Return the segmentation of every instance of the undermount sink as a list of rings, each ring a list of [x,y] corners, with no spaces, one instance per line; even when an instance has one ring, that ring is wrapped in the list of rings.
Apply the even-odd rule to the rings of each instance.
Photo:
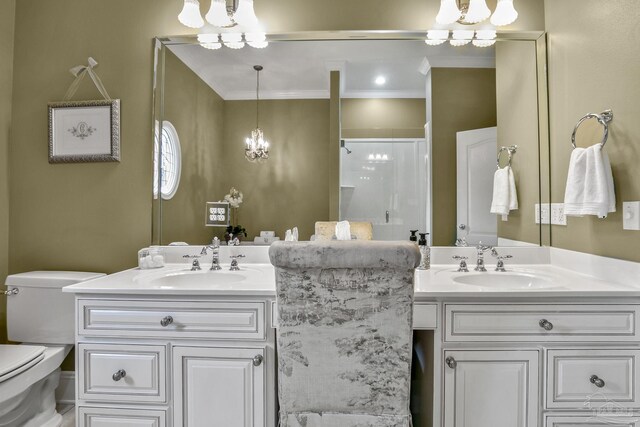
[[[453,278],[453,281],[460,284],[487,288],[520,290],[521,289],[544,289],[551,288],[556,286],[553,282],[545,278],[536,275],[524,273],[490,273],[486,273],[470,274],[463,274]]]
[[[247,279],[247,273],[243,271],[228,272],[203,270],[195,272],[187,271],[182,271],[155,277],[149,277],[140,281],[152,286],[162,289],[169,289],[185,287],[194,288],[201,288],[205,289],[223,285],[227,285],[243,281]]]

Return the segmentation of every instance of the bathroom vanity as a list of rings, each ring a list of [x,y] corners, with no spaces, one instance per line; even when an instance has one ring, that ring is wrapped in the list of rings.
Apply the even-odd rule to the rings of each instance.
[[[640,358],[640,289],[604,281],[547,264],[523,264],[507,266],[507,272],[457,273],[457,264],[435,265],[429,271],[416,271],[414,329],[433,331],[432,352],[424,356],[433,376],[432,397],[433,424],[440,427],[560,427],[620,425],[640,427],[640,388],[637,369]],[[266,248],[254,249],[238,272],[208,270],[190,271],[189,264],[171,264],[159,270],[129,270],[64,289],[76,294],[77,330],[77,425],[87,427],[121,424],[149,426],[190,426],[223,425],[231,427],[275,427],[277,418],[275,336],[276,323],[274,270],[265,260]]]

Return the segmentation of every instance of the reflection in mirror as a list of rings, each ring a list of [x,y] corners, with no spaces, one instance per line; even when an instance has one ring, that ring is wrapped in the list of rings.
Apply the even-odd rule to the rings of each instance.
[[[541,245],[540,226],[536,224],[535,206],[540,203],[540,175],[538,101],[542,88],[538,87],[538,49],[536,40],[501,40],[492,48],[433,46],[416,39],[272,41],[266,49],[208,51],[191,40],[172,41],[165,39],[157,53],[155,112],[162,143],[156,145],[154,157],[161,168],[154,176],[154,243],[186,242],[201,245],[215,236],[224,238],[224,228],[205,228],[205,203],[222,200],[232,186],[243,193],[243,201],[231,220],[247,229],[249,243],[264,230],[284,239],[285,230],[298,226],[301,241],[313,236],[315,221],[343,220],[372,222],[375,240],[405,240],[413,229],[430,232],[432,245],[474,244],[509,245]],[[511,163],[519,206],[505,215],[491,214],[498,149],[517,144]],[[256,127],[256,64],[264,67],[260,74],[259,126],[270,143],[269,159],[253,164],[245,158],[246,141]]]

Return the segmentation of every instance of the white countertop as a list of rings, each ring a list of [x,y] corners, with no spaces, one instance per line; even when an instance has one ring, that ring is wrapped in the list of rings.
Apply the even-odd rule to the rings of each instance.
[[[546,264],[536,265],[508,265],[506,273],[494,272],[492,266],[488,266],[488,273],[474,272],[471,266],[469,273],[458,273],[456,265],[435,265],[429,270],[424,271],[416,270],[415,291],[415,300],[427,300],[451,298],[496,298],[609,297],[640,297],[640,287],[627,285],[601,280],[563,268]],[[274,268],[269,264],[243,264],[240,272],[228,272],[229,264],[222,265],[222,270],[213,272],[203,267],[203,271],[191,272],[189,264],[169,264],[162,268],[151,270],[132,269],[63,288],[65,292],[84,294],[98,294],[156,296],[195,296],[238,296],[275,297],[275,279]],[[461,277],[463,281],[478,275],[491,280],[509,282],[507,275],[518,275],[519,280],[515,287],[490,285],[482,286],[458,283]],[[543,281],[541,286],[534,283],[527,285],[527,276]]]

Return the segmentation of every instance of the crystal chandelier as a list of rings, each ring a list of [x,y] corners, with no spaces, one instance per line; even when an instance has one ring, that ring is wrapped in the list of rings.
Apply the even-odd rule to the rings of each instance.
[[[223,46],[234,49],[240,49],[247,45],[256,48],[264,48],[268,46],[265,33],[261,30],[261,26],[255,13],[253,0],[229,0],[230,4],[227,4],[227,0],[211,0],[210,8],[204,20],[201,13],[199,0],[184,0],[184,6],[178,17],[179,21],[188,28],[203,29],[197,38],[202,47],[209,49],[218,49]]]
[[[437,23],[443,25],[453,24],[454,22],[458,22],[462,24],[471,25],[479,23],[491,17],[490,21],[493,26],[504,26],[512,23],[517,19],[518,14],[513,5],[513,0],[498,0],[496,8],[492,14],[486,3],[486,0],[441,0],[440,8],[436,18]]]
[[[256,72],[257,77],[256,78],[256,127],[251,133],[251,138],[246,138],[245,157],[252,162],[259,162],[269,158],[269,143],[264,138],[263,130],[259,126],[259,98],[260,72],[264,68],[260,65],[256,65],[253,67]]]

